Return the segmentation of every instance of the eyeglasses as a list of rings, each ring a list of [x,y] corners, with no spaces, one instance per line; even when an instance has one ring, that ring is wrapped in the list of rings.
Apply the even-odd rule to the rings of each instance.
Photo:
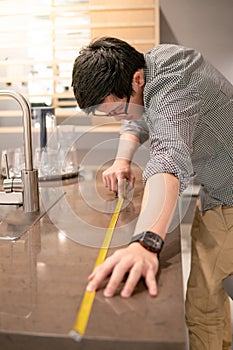
[[[128,114],[128,111],[129,103],[132,91],[132,87],[130,84],[130,88],[128,93],[127,98],[125,105],[124,111],[118,111],[119,107],[120,106],[118,106],[113,110],[109,112],[106,112],[98,110],[98,109],[93,111],[91,114],[93,116],[99,116],[110,117],[115,116],[119,117],[120,116],[124,116]]]

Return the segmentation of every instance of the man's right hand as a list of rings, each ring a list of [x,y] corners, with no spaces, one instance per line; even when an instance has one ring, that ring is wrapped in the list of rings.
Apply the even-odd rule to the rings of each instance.
[[[153,297],[157,296],[158,289],[156,277],[159,267],[159,261],[157,256],[158,255],[147,250],[136,241],[125,248],[119,249],[106,259],[101,265],[97,266],[88,278],[89,282],[87,288],[88,291],[96,291],[107,278],[111,275],[107,284],[104,290],[104,297],[111,297],[116,293],[117,289],[124,280],[125,275],[128,274],[127,278],[120,293],[121,297],[127,298],[131,296],[135,288],[141,277],[145,278],[145,283],[148,289],[149,295]]]
[[[111,191],[118,192],[118,197],[123,197],[124,195],[124,179],[126,179],[128,183],[127,186],[127,192],[128,192],[133,189],[135,181],[135,176],[131,168],[131,162],[125,159],[116,159],[111,167],[104,171],[102,175],[103,181],[106,187]]]

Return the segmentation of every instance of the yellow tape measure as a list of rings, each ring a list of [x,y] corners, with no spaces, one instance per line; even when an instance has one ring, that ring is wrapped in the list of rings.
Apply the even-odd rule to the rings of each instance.
[[[70,333],[70,336],[77,341],[80,341],[85,332],[88,322],[92,306],[95,297],[96,291],[90,291],[92,292],[86,290],[83,297],[76,319],[74,326]],[[97,258],[95,263],[94,268],[103,263],[106,257],[117,221],[125,198],[119,198],[117,203],[108,228]],[[125,184],[124,186],[124,194],[125,192]]]

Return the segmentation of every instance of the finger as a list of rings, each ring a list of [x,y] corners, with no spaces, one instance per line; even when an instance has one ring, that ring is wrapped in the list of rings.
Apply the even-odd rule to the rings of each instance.
[[[94,269],[94,270],[88,278],[89,283],[88,284],[86,289],[89,291],[96,291],[98,288],[107,277],[108,277],[112,270],[114,265],[114,264],[109,257],[103,264],[102,264]]]
[[[129,191],[132,191],[134,187],[134,183],[131,181],[130,180],[127,184],[127,194],[131,192]]]
[[[158,292],[158,289],[156,280],[156,276],[153,270],[154,269],[149,269],[146,274],[145,278],[145,282],[147,286],[149,293],[152,296],[156,296]]]
[[[105,170],[102,174],[102,180],[105,186],[108,187],[108,176],[106,171]]]
[[[112,176],[108,175],[107,178],[107,186],[109,190],[111,190],[112,178]]]
[[[106,188],[109,188],[108,177],[102,177],[104,185]]]
[[[118,181],[118,197],[121,198],[125,198],[126,194],[127,180],[124,178],[119,178]]]
[[[115,176],[111,176],[110,179],[110,186],[109,187],[111,191],[115,191],[116,193],[117,189],[117,178]]]
[[[104,296],[107,297],[112,297],[115,293],[120,284],[124,278],[125,275],[128,271],[130,267],[129,267],[124,263],[120,263],[115,266],[111,276],[107,285],[104,291]]]
[[[135,181],[135,177],[134,173],[131,172],[130,175],[129,180],[132,184],[134,186]]]
[[[104,181],[105,187],[106,187],[111,191],[115,191],[117,188],[117,180],[115,176],[116,175],[110,174],[112,175],[107,174],[109,175],[103,173],[102,177],[103,179],[103,183]]]
[[[122,288],[121,296],[125,298],[130,297],[134,290],[142,275],[142,268],[140,264],[138,263],[133,266],[130,271],[128,277],[126,281],[123,290]]]

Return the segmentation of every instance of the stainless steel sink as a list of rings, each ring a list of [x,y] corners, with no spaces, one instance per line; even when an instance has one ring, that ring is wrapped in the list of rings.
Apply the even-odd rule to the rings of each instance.
[[[22,204],[5,204],[0,205],[0,241],[15,241],[19,239],[34,225],[54,206],[57,204],[64,195],[62,193],[59,197],[55,198],[51,201],[50,207],[44,208],[43,203],[40,203],[40,209],[36,212],[24,212]]]
[[[42,210],[36,212],[28,213],[24,213],[22,206],[16,205],[0,205],[0,240],[13,241],[20,239],[24,233],[26,233],[46,212]]]

